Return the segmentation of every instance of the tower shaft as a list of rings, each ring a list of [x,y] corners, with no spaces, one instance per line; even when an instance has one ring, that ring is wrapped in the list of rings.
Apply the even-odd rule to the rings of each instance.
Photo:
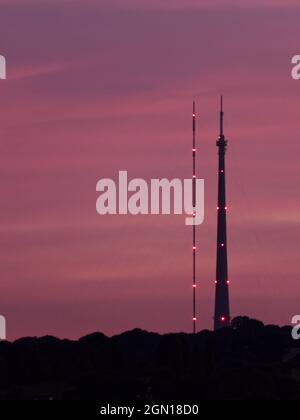
[[[227,211],[226,198],[226,185],[225,156],[227,144],[223,131],[223,110],[222,97],[221,100],[220,125],[220,135],[216,144],[219,150],[218,184],[218,205],[217,210],[218,214],[217,237],[217,252],[216,275],[215,309],[214,320],[214,329],[216,330],[230,325],[229,289],[227,252],[227,236],[226,215]]]

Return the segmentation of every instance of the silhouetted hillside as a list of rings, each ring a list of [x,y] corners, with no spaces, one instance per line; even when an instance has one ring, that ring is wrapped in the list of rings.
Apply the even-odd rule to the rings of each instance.
[[[62,340],[48,336],[37,338],[23,338],[13,342],[0,342],[0,399],[46,399],[93,400],[109,402],[157,401],[166,402],[178,401],[195,403],[202,400],[236,399],[249,400],[293,400],[300,398],[300,342],[291,339],[291,327],[265,326],[260,322],[243,316],[232,320],[232,327],[213,332],[203,331],[195,335],[182,333],[161,335],[136,329],[110,338],[101,333],[90,334],[76,341]]]

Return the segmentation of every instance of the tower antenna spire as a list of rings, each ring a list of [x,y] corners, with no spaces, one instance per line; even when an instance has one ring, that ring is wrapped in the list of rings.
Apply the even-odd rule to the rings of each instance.
[[[193,273],[192,286],[193,290],[192,305],[192,321],[193,325],[192,325],[194,335],[196,332],[196,325],[197,321],[196,310],[196,286],[197,288],[196,279],[196,226],[195,222],[196,214],[196,108],[195,101],[193,101],[192,127],[192,161],[192,191],[193,213],[193,221],[192,244],[193,242],[192,249],[192,255]]]
[[[223,121],[224,117],[223,106],[223,97],[221,94],[220,101],[220,136],[223,136],[224,135],[223,130]]]

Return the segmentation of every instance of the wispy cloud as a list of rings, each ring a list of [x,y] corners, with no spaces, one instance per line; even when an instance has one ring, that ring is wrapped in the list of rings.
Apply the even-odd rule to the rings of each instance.
[[[102,0],[102,3],[108,5],[108,4],[112,7],[127,7],[139,9],[166,10],[198,10],[210,8],[211,9],[231,7],[241,8],[239,9],[264,8],[283,8],[292,7],[299,8],[300,6],[298,0],[259,0],[245,1],[241,2],[240,0],[213,0],[215,1],[207,0],[154,0],[149,1],[131,0]],[[88,0],[89,3],[92,3],[92,0]]]
[[[56,63],[51,61],[50,63],[26,65],[22,65],[15,67],[10,68],[9,73],[9,81],[28,79],[37,77],[50,74],[57,73],[68,70],[72,67],[72,63],[68,62],[60,62]]]

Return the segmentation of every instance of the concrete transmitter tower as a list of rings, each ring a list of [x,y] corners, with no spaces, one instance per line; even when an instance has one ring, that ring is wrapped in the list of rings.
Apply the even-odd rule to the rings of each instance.
[[[230,325],[229,289],[228,269],[227,254],[227,238],[226,215],[227,210],[226,199],[225,166],[225,155],[227,144],[223,130],[223,119],[224,115],[223,110],[223,99],[221,96],[220,125],[220,133],[219,138],[216,144],[219,150],[219,161],[218,184],[218,205],[217,210],[218,214],[217,237],[217,250],[216,283],[215,305],[214,324],[214,329],[216,330]]]

